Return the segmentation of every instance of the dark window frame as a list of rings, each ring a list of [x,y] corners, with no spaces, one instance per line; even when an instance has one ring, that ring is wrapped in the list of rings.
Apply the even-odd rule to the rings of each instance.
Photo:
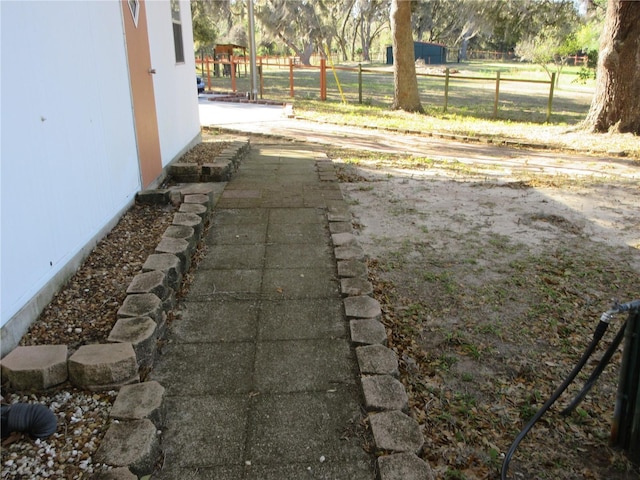
[[[183,43],[182,24],[180,14],[180,5],[179,0],[171,0],[172,29],[173,30],[174,46],[176,64],[185,63],[184,42]]]

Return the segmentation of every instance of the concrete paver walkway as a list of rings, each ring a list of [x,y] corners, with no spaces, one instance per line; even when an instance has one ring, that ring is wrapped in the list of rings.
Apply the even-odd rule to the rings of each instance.
[[[163,432],[164,466],[157,478],[172,479],[374,479],[373,458],[363,450],[363,439],[358,435],[362,414],[357,368],[342,305],[325,209],[343,202],[337,182],[321,182],[315,164],[323,155],[291,145],[263,145],[253,148],[215,206],[210,229],[206,237],[207,252],[198,267],[190,289],[168,334],[168,340],[151,376],[167,388],[167,422]]]

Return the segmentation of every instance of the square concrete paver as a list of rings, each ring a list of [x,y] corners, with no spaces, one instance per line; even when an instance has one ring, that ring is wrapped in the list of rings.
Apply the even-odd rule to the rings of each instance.
[[[266,465],[258,464],[246,469],[245,480],[282,480],[286,479],[325,480],[373,480],[371,472],[372,468],[371,461],[367,456],[363,456],[363,458],[354,460],[348,463],[339,463],[325,457],[324,461],[320,462],[320,457],[313,462],[312,461],[295,464],[281,465]],[[213,477],[217,479],[222,477]]]
[[[171,365],[161,362],[153,371],[150,377],[165,386],[168,395],[177,395],[188,394],[192,395],[248,393],[252,388],[253,363],[255,346],[253,343],[214,343],[205,346],[201,343],[183,344],[175,344],[165,347],[163,354],[171,357]]]
[[[270,224],[295,224],[318,223],[324,224],[326,222],[324,213],[321,209],[311,208],[271,208],[269,214],[269,220]]]
[[[328,299],[286,300],[263,301],[260,310],[260,318],[258,336],[259,340],[289,340],[323,338],[347,338],[348,329],[342,313],[342,300],[338,298]]]
[[[260,292],[262,281],[262,270],[202,270],[199,275],[196,275],[189,291],[189,298],[193,300],[198,300],[211,299],[218,295],[256,294]]]
[[[228,245],[248,245],[264,243],[266,238],[267,224],[265,222],[256,224],[232,224],[221,226],[217,226],[210,229],[205,240],[207,244]]]
[[[289,244],[287,245],[278,244],[267,246],[265,256],[265,266],[267,269],[288,268],[326,268],[331,269],[334,265],[334,261],[332,255],[332,250],[328,244],[308,245],[310,244]]]
[[[244,209],[230,208],[226,209],[216,208],[211,220],[212,227],[222,227],[227,228],[231,225],[267,225],[269,213],[268,209]]]
[[[227,467],[223,466],[201,467],[184,467],[177,465],[173,465],[169,464],[165,461],[163,469],[152,476],[153,480],[174,480],[178,479],[183,480],[241,480],[245,478],[244,473],[246,466],[235,466]]]
[[[312,224],[301,224],[297,225],[293,224],[284,228],[272,224],[269,228],[267,234],[268,243],[281,244],[329,244],[330,238],[328,230],[324,224],[310,223]]]
[[[261,198],[223,198],[218,201],[217,206],[221,208],[237,208],[256,209],[262,207],[263,199]]]
[[[298,299],[325,298],[339,295],[339,285],[332,268],[317,269],[305,268],[299,268],[295,269],[277,269],[265,270],[261,290],[263,297],[271,299]]]
[[[254,340],[257,333],[257,325],[259,310],[259,305],[257,301],[251,300],[244,301],[231,299],[223,294],[208,302],[184,302],[181,306],[178,317],[174,321],[172,325],[173,340],[179,343],[190,343],[233,342]]]
[[[248,438],[248,459],[254,464],[270,464],[305,463],[314,464],[323,456],[333,462],[363,458],[363,453],[361,439],[356,437],[344,440],[355,423],[360,422],[361,410],[355,400],[353,386],[351,391],[338,389],[335,393],[302,393],[267,395],[260,395],[255,398]]]
[[[190,466],[207,467],[226,465],[243,465],[249,402],[249,396],[214,395],[198,396],[188,395],[167,398],[166,428],[173,434],[163,438],[163,448],[166,455],[165,464],[170,465],[181,474],[177,478],[183,478],[182,471]]]
[[[355,365],[349,343],[346,339],[328,340],[316,340],[307,340],[264,342],[258,343],[256,351],[255,384],[255,389],[260,392],[286,392],[328,390],[334,389],[339,384],[350,384],[355,385]]]
[[[259,269],[263,266],[265,255],[265,245],[261,244],[253,245],[246,244],[236,245],[210,245],[204,257],[199,264],[199,268],[203,270],[210,269]]]

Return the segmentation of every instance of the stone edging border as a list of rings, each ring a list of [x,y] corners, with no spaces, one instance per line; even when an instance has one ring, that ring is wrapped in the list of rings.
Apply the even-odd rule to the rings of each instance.
[[[286,105],[286,102],[266,99],[260,99],[252,100],[248,98],[249,92],[244,93],[229,91],[225,92],[219,91],[210,91],[204,93],[209,95],[213,94],[218,96],[206,98],[208,101],[213,102],[243,103],[250,104],[265,105],[282,106]]]
[[[434,476],[430,465],[419,457],[424,445],[424,439],[418,422],[408,415],[408,397],[404,386],[399,380],[398,360],[395,352],[387,347],[387,331],[381,322],[382,312],[379,302],[373,298],[373,287],[369,281],[364,251],[353,234],[350,211],[345,207],[330,207],[327,214],[337,267],[345,313],[349,323],[352,344],[355,348],[364,402],[364,406],[378,454],[377,463],[378,480],[433,480]],[[315,162],[321,181],[338,181],[333,161],[326,159]]]
[[[238,163],[250,147],[248,142],[244,141],[232,141],[226,148],[209,163],[205,163],[201,165],[194,163],[189,163],[177,161],[168,166],[167,170],[168,176],[177,182],[188,183],[225,182],[229,180],[238,167]]]
[[[194,183],[187,185],[139,192],[135,201],[140,203],[175,204],[180,207],[155,250],[146,260],[140,273],[134,277],[127,289],[127,296],[117,313],[117,321],[110,333],[107,344],[83,345],[67,359],[68,346],[64,345],[48,345],[17,347],[1,360],[2,376],[15,388],[25,390],[45,390],[69,380],[77,387],[92,390],[120,389],[109,415],[112,421],[94,456],[94,462],[114,467],[110,470],[95,474],[93,478],[120,480],[135,480],[152,472],[161,452],[158,432],[164,424],[164,403],[165,389],[156,381],[140,382],[140,371],[152,368],[156,355],[158,342],[165,334],[167,314],[175,305],[183,274],[188,271],[191,260],[222,189],[211,183]],[[232,141],[216,159],[223,158],[224,166],[230,177],[250,148],[249,139]]]

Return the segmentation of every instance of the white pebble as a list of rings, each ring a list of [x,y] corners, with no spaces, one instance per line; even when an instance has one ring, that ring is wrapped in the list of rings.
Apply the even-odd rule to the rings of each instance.
[[[325,456],[321,456],[319,460],[320,462],[321,463],[325,462],[326,459]]]

